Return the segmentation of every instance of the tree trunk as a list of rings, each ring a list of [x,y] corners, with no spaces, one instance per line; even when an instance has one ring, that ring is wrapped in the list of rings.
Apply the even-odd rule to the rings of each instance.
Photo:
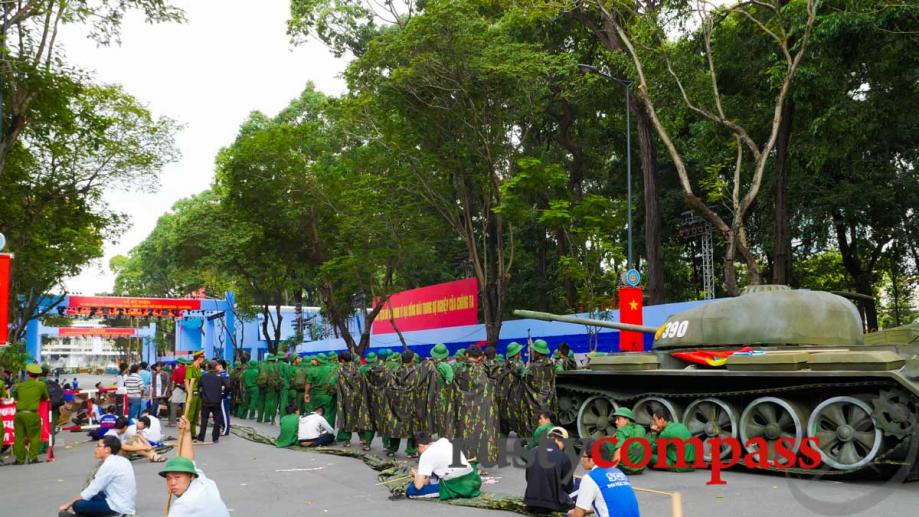
[[[735,261],[736,245],[736,234],[733,230],[727,232],[725,236],[725,251],[723,267],[724,269],[724,286],[726,293],[730,296],[739,296],[739,291],[737,281]]]
[[[868,296],[874,297],[872,276],[870,272],[866,271],[858,275],[855,281],[856,292]],[[872,302],[864,302],[865,323],[869,332],[878,331],[879,325],[876,304]]]
[[[656,150],[653,139],[651,122],[648,114],[640,100],[633,97],[631,101],[631,110],[635,119],[637,133],[642,174],[644,214],[644,234],[646,258],[648,266],[647,293],[649,305],[662,304],[665,300],[665,282],[663,256],[661,240],[661,219],[657,186],[657,163]]]
[[[788,222],[787,191],[789,172],[789,158],[788,154],[794,110],[794,101],[786,100],[782,107],[782,117],[776,142],[774,228],[774,236],[772,266],[772,284],[786,284],[790,283],[791,259],[791,239]]]

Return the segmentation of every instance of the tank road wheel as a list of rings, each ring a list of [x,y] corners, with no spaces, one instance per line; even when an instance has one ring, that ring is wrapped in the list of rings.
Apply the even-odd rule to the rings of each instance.
[[[605,396],[599,395],[588,397],[581,406],[577,414],[577,427],[580,438],[597,438],[605,436],[613,436],[616,431],[614,420],[612,415],[618,407],[616,403]]]
[[[666,409],[669,414],[668,420],[672,421],[679,422],[682,414],[681,408],[677,405],[663,398],[651,396],[641,399],[635,403],[632,409],[636,422],[646,427],[651,426],[651,413],[652,403],[656,402],[660,404]]]
[[[579,411],[584,397],[576,393],[565,391],[561,391],[558,397],[558,415],[559,425],[565,426],[573,424],[577,421]]]
[[[714,398],[707,398],[694,401],[687,407],[682,420],[694,437],[698,438],[703,441],[704,446],[703,451],[705,461],[710,463],[712,456],[711,445],[708,440],[712,438],[719,438],[723,440],[730,438],[736,438],[738,433],[738,413],[732,405],[722,399]],[[730,444],[724,442],[721,447],[720,457],[725,458],[731,454]]]
[[[825,400],[818,405],[811,414],[807,426],[809,436],[816,437],[819,441],[818,450],[824,463],[838,470],[850,470],[857,469],[871,462],[877,455],[882,444],[882,433],[872,418],[872,409],[868,404],[857,398],[849,396],[837,396]]]
[[[794,404],[781,398],[771,397],[761,397],[748,404],[741,415],[739,432],[741,441],[748,452],[757,452],[756,444],[746,445],[751,438],[764,438],[767,444],[766,458],[772,463],[777,456],[775,446],[779,439],[789,437],[794,439],[792,450],[796,453],[805,434],[804,421],[804,413]],[[782,464],[787,463],[787,459],[779,458]]]

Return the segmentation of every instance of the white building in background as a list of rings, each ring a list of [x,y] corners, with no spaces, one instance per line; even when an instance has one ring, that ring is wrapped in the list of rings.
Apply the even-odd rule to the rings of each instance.
[[[45,336],[42,345],[42,361],[53,368],[108,368],[116,365],[119,354],[116,348],[114,339],[101,336],[79,336],[57,337]],[[100,324],[88,324],[81,327],[94,328],[100,328]]]

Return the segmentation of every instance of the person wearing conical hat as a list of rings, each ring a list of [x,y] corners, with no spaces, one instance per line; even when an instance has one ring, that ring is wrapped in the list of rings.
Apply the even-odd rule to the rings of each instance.
[[[28,463],[39,463],[38,457],[41,447],[41,419],[38,412],[40,402],[51,399],[46,385],[38,379],[42,374],[42,368],[35,363],[26,365],[27,380],[14,385],[11,392],[13,398],[16,402],[16,411],[14,419],[14,440],[13,451],[16,465],[24,464],[28,459]],[[26,440],[29,444],[27,451]]]
[[[615,436],[616,440],[614,445],[605,442],[604,446],[612,446],[614,455],[613,463],[617,465],[626,474],[633,475],[642,473],[644,467],[636,469],[625,465],[621,460],[621,448],[625,441],[631,438],[645,438],[646,434],[645,428],[635,422],[635,418],[632,412],[629,408],[623,406],[616,409],[613,414],[614,418],[614,422],[617,428]],[[627,454],[632,465],[641,465],[644,457],[644,449],[641,443],[633,443],[630,444]]]

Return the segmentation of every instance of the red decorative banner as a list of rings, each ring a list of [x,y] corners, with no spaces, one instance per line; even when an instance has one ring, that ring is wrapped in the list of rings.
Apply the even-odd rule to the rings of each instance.
[[[0,254],[0,346],[8,345],[9,321],[10,277],[11,261],[12,256],[8,254]]]
[[[92,328],[86,327],[82,328],[78,327],[63,327],[58,329],[59,337],[84,336],[120,337],[132,337],[136,335],[136,329],[132,328],[118,328],[112,327]]]
[[[133,310],[201,310],[201,299],[195,299],[140,298],[120,297],[75,296],[69,296],[68,305],[70,309],[85,308],[99,308]]]
[[[618,290],[619,298],[620,322],[625,323],[641,325],[643,322],[643,292],[642,288],[636,287],[623,287]],[[644,351],[644,340],[642,332],[628,331],[619,331],[619,351]]]
[[[41,442],[49,442],[51,435],[51,417],[50,400],[44,400],[39,403],[38,411],[41,421]]]
[[[383,334],[396,332],[389,319],[394,319],[399,330],[405,332],[476,324],[478,320],[478,285],[475,279],[471,278],[433,285],[396,293],[388,300],[372,324],[373,334]]]
[[[2,418],[3,430],[3,440],[2,445],[12,445],[14,442],[14,423],[16,408],[16,403],[11,398],[9,402],[0,401],[0,418]]]

